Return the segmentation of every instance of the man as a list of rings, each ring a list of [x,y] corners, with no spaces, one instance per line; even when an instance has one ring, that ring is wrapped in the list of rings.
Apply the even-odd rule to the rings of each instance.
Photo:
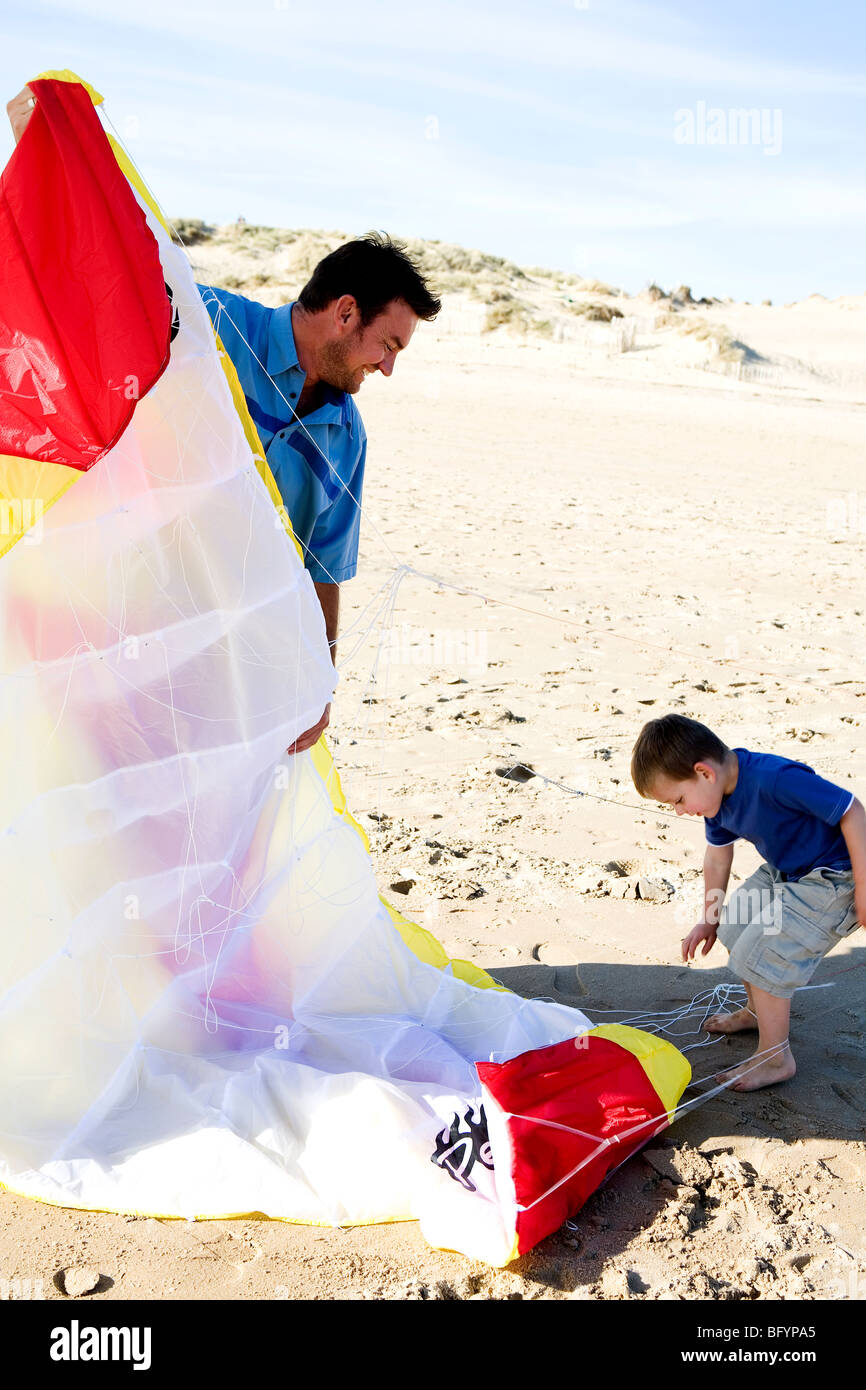
[[[247,403],[321,603],[332,657],[336,655],[340,583],[355,575],[367,436],[352,397],[372,370],[390,377],[398,353],[407,347],[419,319],[432,320],[442,307],[401,245],[373,232],[338,248],[319,263],[295,302],[273,309],[229,292],[199,285],[201,295],[224,346],[236,368]],[[6,105],[15,140],[19,141],[36,102],[28,86]],[[295,754],[312,746],[329,723],[330,705],[315,726],[300,736],[288,751]]]
[[[335,660],[341,583],[355,575],[367,436],[353,397],[370,371],[392,374],[397,354],[407,347],[419,319],[432,320],[441,307],[401,245],[374,232],[342,245],[319,262],[297,300],[273,310],[230,292],[199,285],[201,295],[223,344],[235,366],[270,467],[297,536],[322,607],[331,652]],[[297,753],[312,746],[329,723],[330,705],[315,726],[299,737],[288,751]]]

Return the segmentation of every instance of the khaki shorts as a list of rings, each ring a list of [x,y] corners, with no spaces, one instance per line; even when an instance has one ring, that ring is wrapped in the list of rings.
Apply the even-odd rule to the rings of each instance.
[[[784,881],[780,872],[764,862],[731,896],[721,913],[718,937],[729,951],[729,967],[743,980],[775,996],[787,998],[808,982],[820,961],[834,945],[858,928],[854,904],[853,872],[819,867],[797,881]]]

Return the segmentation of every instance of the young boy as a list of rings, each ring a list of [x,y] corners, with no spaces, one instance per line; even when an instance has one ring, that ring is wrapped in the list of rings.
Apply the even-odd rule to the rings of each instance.
[[[643,726],[632,753],[631,775],[639,794],[672,805],[678,814],[703,816],[707,842],[704,864],[705,909],[703,919],[681,942],[684,961],[709,952],[718,935],[729,952],[729,963],[745,983],[748,1005],[734,1013],[713,1015],[705,1024],[709,1032],[730,1033],[758,1027],[758,1048],[753,1058],[723,1074],[735,1078],[733,1089],[752,1090],[791,1078],[797,1069],[788,1041],[790,1002],[794,990],[807,983],[823,956],[841,939],[866,923],[866,811],[854,795],[819,776],[808,765],[779,756],[728,747],[702,723],[671,713]],[[737,838],[750,840],[766,860],[735,892],[721,913]]]

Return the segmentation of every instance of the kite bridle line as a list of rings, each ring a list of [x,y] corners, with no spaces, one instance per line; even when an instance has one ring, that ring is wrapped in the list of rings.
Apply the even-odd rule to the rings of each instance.
[[[220,1024],[214,1013],[210,995],[212,982],[219,963],[222,947],[227,937],[232,917],[243,912],[247,906],[243,900],[238,907],[216,902],[210,893],[200,892],[190,908],[185,924],[178,920],[175,935],[175,944],[172,950],[152,954],[173,954],[176,958],[180,949],[188,951],[195,940],[203,944],[205,937],[217,934],[221,939],[215,958],[211,961],[204,950],[206,987],[205,996],[205,1027],[208,1032],[214,1032]],[[218,924],[203,931],[200,919],[201,907],[205,902],[224,913],[229,906],[228,915]],[[137,168],[103,104],[103,113],[132,167]],[[192,847],[194,839],[190,810],[189,796],[185,796],[188,830],[188,849]],[[174,718],[176,714],[170,672],[167,668],[166,673],[170,698],[166,706]],[[149,194],[154,206],[162,212],[153,191],[138,170],[142,184]],[[188,256],[188,252],[178,231],[162,213],[163,219],[173,228],[174,234]],[[297,658],[294,663],[297,695],[300,677],[300,662]],[[240,886],[232,869],[232,888],[236,891]],[[193,929],[192,918],[195,913],[199,919],[198,930]],[[261,890],[262,883],[255,888],[256,893]],[[84,649],[89,648],[91,644],[84,642]],[[300,646],[300,630],[297,641]],[[250,889],[250,900],[254,894]]]
[[[658,1126],[647,1137],[646,1142],[671,1125],[685,1113],[706,1103],[774,1056],[781,1055],[788,1046],[787,1040],[752,1056],[748,1060],[750,1065],[740,1064],[737,1075],[688,1101],[678,1105],[671,1111],[662,1111],[615,1135],[604,1138],[590,1134],[577,1128],[539,1117],[503,1112],[504,1118],[515,1119],[574,1134],[579,1137],[599,1140],[596,1148],[582,1159],[576,1166],[529,1204],[516,1204],[517,1210],[523,1212],[528,1211],[546,1199],[563,1186],[607,1148],[619,1144],[652,1125]]]
[[[368,705],[367,718],[361,734],[361,739],[366,741],[373,703],[367,696],[375,684],[381,653],[392,624],[398,591],[406,570],[384,536],[367,517],[380,540],[396,563],[395,569],[367,606],[371,605],[382,591],[386,592],[372,620],[356,645],[355,651],[379,623],[380,631],[375,660],[359,703]],[[224,312],[265,375],[286,405],[290,413],[298,422],[315,449],[321,456],[332,474],[337,475],[330,460],[310,433],[303,421],[269,373],[217,296],[212,294],[218,305],[217,325],[213,327],[217,333],[219,318]],[[154,193],[129,153],[103,102],[101,110],[131,165],[136,170],[143,185],[175,239],[183,249],[189,261],[192,257],[177,227],[166,215]],[[360,515],[364,515],[361,504],[348,487],[344,488]],[[329,582],[338,583],[320,560],[315,557],[322,570],[328,575]],[[311,555],[309,548],[299,537],[294,536],[307,556]],[[381,741],[381,761],[384,768],[385,746],[384,736]],[[300,662],[296,666],[296,689],[300,680]],[[362,620],[365,608],[356,622]]]
[[[571,1132],[580,1137],[599,1139],[598,1147],[581,1161],[574,1169],[526,1206],[517,1206],[520,1211],[529,1210],[565,1184],[607,1147],[617,1144],[655,1123],[659,1125],[657,1132],[672,1124],[688,1111],[700,1106],[732,1087],[740,1080],[775,1056],[781,1056],[790,1044],[787,1037],[783,1042],[754,1054],[745,1063],[735,1064],[724,1070],[735,1070],[738,1074],[668,1111],[664,1111],[641,1122],[617,1135],[603,1140],[599,1137],[574,1128],[533,1116],[514,1115],[504,1112],[506,1118],[513,1118]],[[810,1024],[843,1006],[836,1003],[810,1017]],[[716,1072],[691,1082],[686,1090],[702,1084],[724,1073]],[[862,967],[858,965],[849,967],[839,973]],[[802,989],[822,988],[825,986],[803,986]],[[739,988],[736,986],[722,986],[719,988]],[[648,1140],[655,1136],[650,1134]]]

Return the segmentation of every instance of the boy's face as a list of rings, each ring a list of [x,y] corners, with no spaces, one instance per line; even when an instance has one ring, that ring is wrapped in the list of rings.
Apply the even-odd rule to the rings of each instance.
[[[719,812],[723,796],[723,775],[721,766],[711,761],[695,763],[693,777],[679,782],[660,774],[648,792],[651,798],[665,803],[673,807],[678,815],[686,814],[710,818]]]

